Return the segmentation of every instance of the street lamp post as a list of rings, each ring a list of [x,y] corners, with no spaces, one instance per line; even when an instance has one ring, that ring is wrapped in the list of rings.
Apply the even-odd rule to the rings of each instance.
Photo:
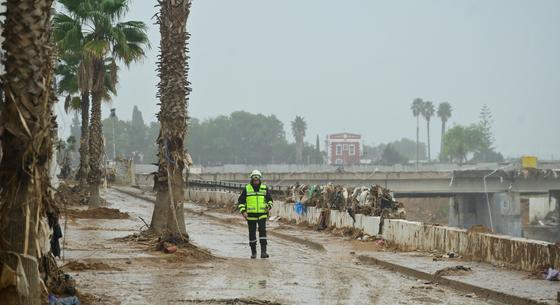
[[[116,110],[117,109],[113,108],[110,110],[111,112],[110,116],[113,120],[113,131],[112,129],[113,137],[113,160],[116,161],[116,141],[115,132],[116,118],[117,120],[116,114]]]

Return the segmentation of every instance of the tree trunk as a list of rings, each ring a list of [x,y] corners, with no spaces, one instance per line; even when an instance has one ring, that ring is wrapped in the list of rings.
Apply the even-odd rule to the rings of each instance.
[[[446,121],[444,120],[442,120],[442,121],[441,140],[440,141],[440,157],[439,155],[440,161],[443,161],[444,158],[443,153],[444,144],[444,140],[446,125]]]
[[[104,149],[103,148],[101,113],[101,107],[102,93],[97,89],[92,95],[91,120],[89,136],[89,166],[88,181],[90,189],[89,207],[100,207],[100,200],[99,189],[103,175],[101,168],[102,158]],[[103,61],[97,61],[94,65],[95,72],[94,73],[94,84],[96,77],[103,77],[99,75],[104,73]]]
[[[81,127],[80,146],[79,150],[80,158],[80,163],[78,172],[76,178],[79,182],[82,188],[87,185],[87,176],[89,164],[89,155],[88,157],[89,149],[89,108],[90,104],[89,97],[89,92],[84,92],[81,96]]]
[[[431,159],[431,155],[430,138],[430,120],[427,120],[427,140],[428,156],[428,160],[430,163]]]
[[[5,2],[6,10],[3,29],[5,61],[5,74],[0,77],[5,96],[0,106],[0,143],[3,154],[0,164],[0,238],[0,266],[5,265],[16,271],[18,264],[22,267],[28,282],[28,291],[24,293],[13,286],[0,288],[0,300],[12,304],[41,304],[40,285],[37,259],[38,253],[36,237],[39,221],[44,214],[44,203],[47,199],[48,171],[49,162],[52,155],[52,132],[53,128],[52,111],[53,98],[51,84],[53,83],[51,49],[49,45],[48,29],[52,0],[9,0]]]
[[[416,166],[418,170],[419,162],[419,155],[420,151],[419,140],[419,116],[415,116],[417,117],[417,121],[416,138]]]
[[[296,140],[296,163],[299,164],[303,164],[303,137],[299,135],[298,136]]]
[[[157,141],[159,148],[159,158],[158,171],[154,180],[154,188],[157,192],[155,205],[150,228],[157,233],[165,233],[173,235],[187,235],[186,230],[183,207],[185,182],[182,174],[185,167],[186,156],[184,147],[188,116],[187,111],[188,104],[189,84],[187,80],[188,70],[187,57],[187,43],[189,35],[185,28],[190,10],[191,0],[165,0],[160,2],[160,13],[158,17],[161,38],[160,45],[161,54],[158,66],[160,81],[158,88],[158,94],[161,109],[158,115],[161,128]]]

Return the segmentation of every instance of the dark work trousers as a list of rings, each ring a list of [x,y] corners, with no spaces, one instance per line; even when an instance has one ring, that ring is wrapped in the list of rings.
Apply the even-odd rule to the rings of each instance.
[[[257,244],[257,239],[256,235],[257,225],[258,225],[259,236],[259,240],[261,245],[265,246],[267,245],[266,228],[266,218],[258,220],[248,220],[249,238],[249,244],[252,246]]]

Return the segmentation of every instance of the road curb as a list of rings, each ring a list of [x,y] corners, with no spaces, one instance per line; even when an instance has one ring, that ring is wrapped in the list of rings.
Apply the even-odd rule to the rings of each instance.
[[[443,277],[434,277],[433,274],[416,269],[400,265],[371,256],[365,255],[358,255],[357,260],[364,264],[377,265],[387,269],[393,270],[406,275],[435,283],[461,291],[470,293],[474,293],[479,297],[513,305],[551,305],[549,303],[521,297],[490,289]]]

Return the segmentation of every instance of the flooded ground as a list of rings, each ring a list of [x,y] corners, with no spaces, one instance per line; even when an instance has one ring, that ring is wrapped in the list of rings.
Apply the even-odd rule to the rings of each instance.
[[[104,195],[110,207],[128,213],[131,217],[122,219],[91,219],[68,217],[64,251],[65,263],[75,260],[80,262],[65,266],[66,270],[76,279],[82,291],[96,295],[98,304],[462,304],[499,304],[474,297],[470,295],[421,281],[379,267],[361,264],[356,258],[358,254],[377,250],[375,244],[367,242],[346,241],[339,237],[292,226],[271,222],[269,230],[269,252],[272,258],[251,260],[248,244],[247,229],[240,217],[205,211],[199,206],[188,203],[186,213],[187,229],[193,244],[210,251],[213,256],[184,256],[153,251],[147,243],[117,239],[138,232],[144,224],[140,217],[149,222],[154,204],[150,202],[111,189]]]

